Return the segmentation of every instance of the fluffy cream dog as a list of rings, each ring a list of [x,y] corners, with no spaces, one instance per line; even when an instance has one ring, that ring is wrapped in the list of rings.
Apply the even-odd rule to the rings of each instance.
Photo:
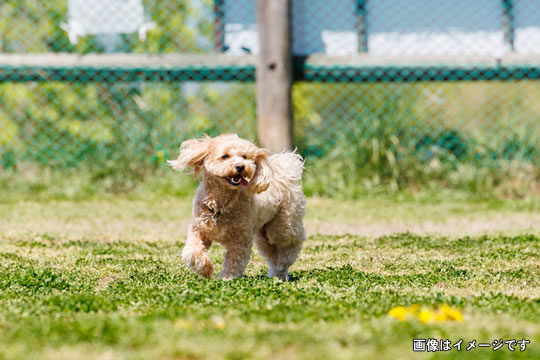
[[[206,253],[214,240],[226,248],[223,269],[220,274],[221,279],[231,279],[243,276],[251,255],[253,239],[259,252],[269,265],[268,276],[288,281],[288,270],[297,258],[305,238],[303,219],[305,212],[305,199],[301,185],[303,162],[301,156],[294,152],[286,152],[269,156],[268,151],[260,148],[234,134],[226,134],[213,138],[206,136],[200,139],[186,141],[181,144],[179,157],[175,161],[167,161],[173,169],[180,170],[192,169],[197,177],[202,171],[202,180],[196,192],[193,207],[193,214],[182,256],[187,266],[200,275],[209,278],[213,276],[214,266]]]

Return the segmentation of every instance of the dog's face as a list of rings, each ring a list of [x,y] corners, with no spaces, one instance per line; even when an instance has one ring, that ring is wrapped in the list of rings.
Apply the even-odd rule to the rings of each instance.
[[[229,190],[236,190],[244,188],[253,193],[260,193],[268,188],[272,175],[272,169],[268,159],[268,155],[266,150],[258,148],[250,142],[240,138],[235,134],[228,134],[211,138],[207,136],[200,139],[184,141],[181,145],[180,154],[177,160],[168,162],[174,169],[181,170],[192,168],[196,175],[203,170],[208,175],[223,183]]]
[[[223,179],[229,185],[233,188],[240,186],[247,187],[254,176],[257,169],[256,161],[257,163],[258,150],[254,145],[247,141],[238,138],[218,137],[212,141],[213,145],[204,162],[204,168],[206,172],[212,175]]]

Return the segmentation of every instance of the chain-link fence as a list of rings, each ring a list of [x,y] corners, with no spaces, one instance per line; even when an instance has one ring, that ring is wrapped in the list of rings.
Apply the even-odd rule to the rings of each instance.
[[[292,0],[292,32],[295,84],[293,90],[295,144],[307,160],[308,172],[306,183],[313,193],[328,193],[339,189],[388,183],[395,187],[420,185],[434,181],[456,186],[488,177],[493,183],[510,182],[538,190],[540,171],[540,0],[425,0],[403,1],[377,0]],[[164,167],[164,160],[174,157],[182,139],[234,131],[247,138],[256,139],[256,115],[254,67],[258,46],[255,0],[65,0],[61,1],[5,0],[0,5],[0,169],[21,174],[26,168],[79,169],[92,173],[96,179],[112,176],[144,178]],[[203,54],[193,57],[177,54]]]

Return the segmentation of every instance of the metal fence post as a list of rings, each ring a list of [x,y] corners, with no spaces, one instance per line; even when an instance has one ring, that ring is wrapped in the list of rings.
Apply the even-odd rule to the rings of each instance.
[[[259,53],[256,72],[257,92],[257,124],[259,143],[264,147],[274,152],[279,152],[292,148],[292,101],[291,97],[292,85],[292,77],[291,4],[290,0],[257,0],[257,21],[259,37]]]
[[[514,0],[503,0],[503,15],[504,37],[505,42],[513,52],[514,50],[514,37],[515,33],[514,14]]]

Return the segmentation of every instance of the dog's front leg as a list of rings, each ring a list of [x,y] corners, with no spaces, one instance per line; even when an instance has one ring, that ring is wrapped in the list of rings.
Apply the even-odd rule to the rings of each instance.
[[[196,231],[190,226],[186,242],[182,252],[182,258],[186,265],[199,275],[208,278],[213,278],[214,268],[213,264],[208,256],[207,252],[211,244],[211,240],[207,239],[200,233]]]
[[[224,267],[220,274],[220,278],[224,280],[228,280],[243,276],[246,267],[250,259],[252,248],[252,240],[248,240],[247,237],[224,245],[226,248],[226,253],[224,259]]]

